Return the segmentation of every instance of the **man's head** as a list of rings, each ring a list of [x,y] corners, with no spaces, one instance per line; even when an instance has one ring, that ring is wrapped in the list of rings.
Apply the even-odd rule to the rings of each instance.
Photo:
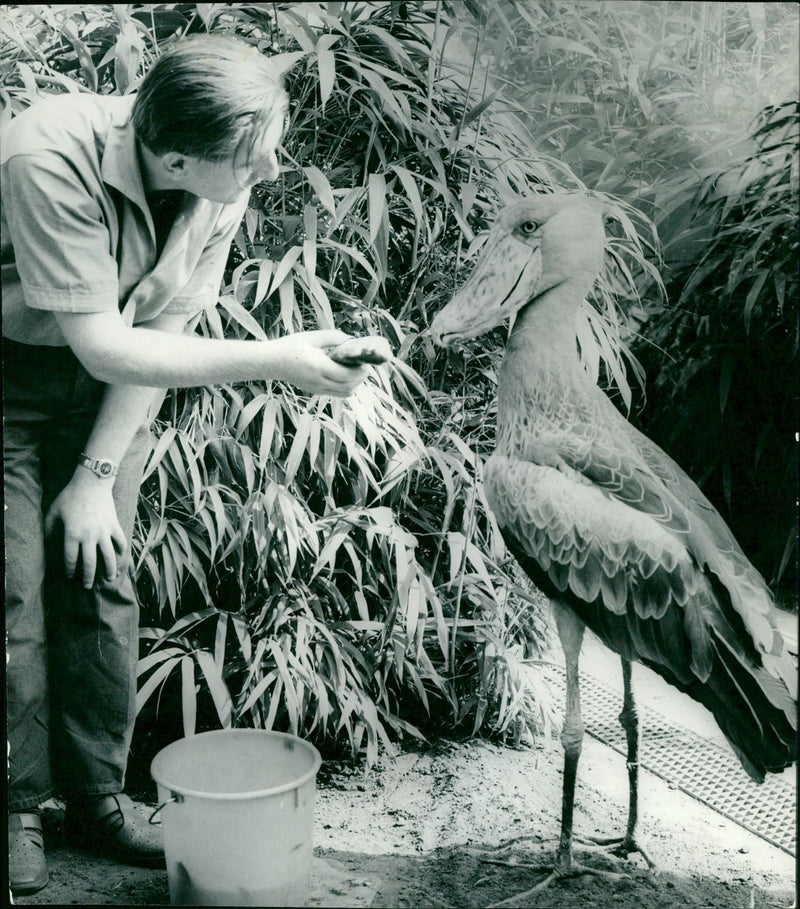
[[[134,104],[133,117],[134,132],[148,154],[147,172],[152,188],[178,188],[215,201],[232,202],[258,181],[276,178],[278,170],[275,150],[280,141],[288,108],[288,97],[267,57],[239,39],[221,36],[192,36],[181,41],[157,60],[143,80]]]

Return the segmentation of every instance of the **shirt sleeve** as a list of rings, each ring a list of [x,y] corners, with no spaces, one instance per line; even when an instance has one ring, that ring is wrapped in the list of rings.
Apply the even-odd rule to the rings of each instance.
[[[118,267],[110,248],[110,237],[99,203],[87,189],[77,172],[55,153],[27,153],[11,157],[3,166],[3,207],[26,305],[35,309],[81,313],[115,310],[118,306]]]
[[[249,195],[243,202],[225,206],[189,280],[183,288],[175,294],[164,311],[170,313],[181,313],[191,316],[203,310],[217,305],[231,244],[244,216],[249,200]]]

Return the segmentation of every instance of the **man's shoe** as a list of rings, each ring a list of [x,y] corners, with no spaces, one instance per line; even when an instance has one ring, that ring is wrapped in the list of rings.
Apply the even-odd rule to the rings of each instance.
[[[30,894],[39,891],[47,885],[49,879],[44,851],[42,825],[40,815],[34,811],[8,813],[9,885],[13,895]]]
[[[68,837],[94,852],[114,858],[121,862],[148,867],[164,867],[165,861],[161,831],[159,826],[149,824],[147,819],[138,815],[131,799],[125,794],[113,794],[100,797],[86,797],[81,801],[68,803],[65,818],[65,829]]]

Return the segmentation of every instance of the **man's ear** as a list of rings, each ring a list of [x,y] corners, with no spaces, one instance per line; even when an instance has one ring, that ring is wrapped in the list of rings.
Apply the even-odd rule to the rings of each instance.
[[[162,165],[167,173],[174,178],[179,178],[184,176],[186,172],[187,160],[186,156],[181,153],[171,151],[166,153],[161,156]]]

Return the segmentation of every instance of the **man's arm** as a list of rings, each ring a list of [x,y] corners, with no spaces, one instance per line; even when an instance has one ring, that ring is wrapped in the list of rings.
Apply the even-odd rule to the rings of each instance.
[[[58,520],[64,525],[64,565],[69,578],[74,575],[79,557],[82,565],[82,583],[87,590],[93,585],[97,567],[98,549],[103,560],[107,578],[112,581],[117,574],[118,561],[126,555],[128,544],[118,520],[112,494],[114,477],[100,477],[84,467],[77,465],[70,481],[54,500],[45,520],[45,532],[49,534]],[[147,386],[121,385],[107,385],[93,428],[83,450],[90,458],[106,458],[118,464],[124,456],[136,432],[145,421],[150,408],[161,391]],[[187,324],[185,315],[161,315],[149,324],[152,329],[161,333],[180,334]]]
[[[181,335],[186,323],[185,315],[161,315],[142,328],[128,328],[116,313],[57,316],[69,344],[89,373],[109,384],[84,451],[90,457],[120,462],[159,391],[157,387],[216,383],[257,377],[288,380],[310,391],[338,395],[348,395],[364,376],[364,368],[342,367],[330,360],[321,348],[334,346],[347,336],[337,331],[307,332],[270,342],[222,341]],[[67,575],[73,577],[80,556],[82,564],[82,583],[88,590],[94,582],[98,549],[103,560],[107,577],[112,580],[129,545],[118,522],[112,496],[113,478],[101,478],[82,466],[77,466],[71,480],[54,501],[44,524],[48,534],[59,519],[64,525],[64,558]],[[120,384],[137,378],[141,384]]]
[[[128,327],[115,310],[90,313],[54,313],[68,344],[89,373],[100,381],[115,385],[138,385],[164,388],[219,384],[231,382],[270,379],[287,381],[310,393],[344,396],[349,395],[365,376],[364,368],[344,367],[332,361],[323,351],[344,341],[348,336],[337,330],[302,332],[268,341],[226,340],[174,335],[144,327]]]
[[[306,332],[267,342],[207,339],[179,334],[185,326],[185,315],[162,315],[144,327],[128,328],[117,311],[110,312],[55,315],[68,344],[89,373],[108,386],[84,452],[90,457],[107,458],[119,463],[153,402],[158,389],[258,379],[280,379],[289,381],[309,392],[342,396],[350,394],[365,375],[365,368],[344,367],[330,360],[322,349],[334,346],[348,337],[340,331]],[[73,577],[80,556],[82,564],[82,583],[88,590],[94,582],[99,549],[108,579],[116,577],[118,563],[129,545],[118,522],[112,496],[113,479],[100,477],[78,465],[71,480],[55,500],[47,516],[44,530],[49,534],[59,519],[64,525],[64,558],[67,575]]]

